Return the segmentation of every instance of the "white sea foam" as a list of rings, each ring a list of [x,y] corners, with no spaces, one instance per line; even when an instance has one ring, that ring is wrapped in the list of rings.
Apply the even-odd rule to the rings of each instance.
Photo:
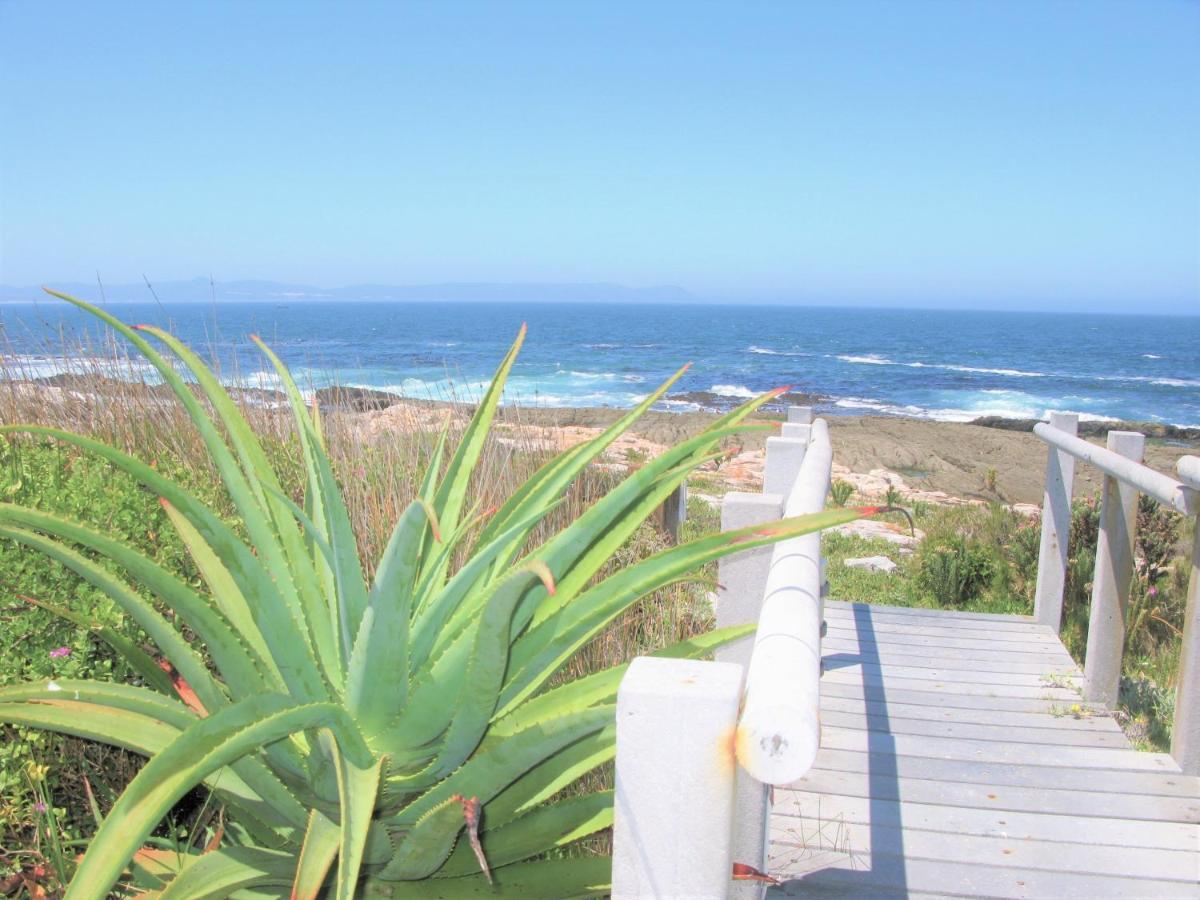
[[[874,354],[866,355],[837,355],[836,358],[844,362],[856,364],[883,365],[896,365],[893,361],[884,357]]]
[[[1142,357],[1148,359],[1154,359],[1156,360],[1164,358],[1160,355],[1146,353],[1148,354],[1142,354]]]
[[[710,387],[709,392],[718,396],[749,399],[759,395],[748,388],[738,385],[718,384]]]
[[[762,347],[756,345],[752,345],[743,352],[760,355],[795,357],[805,356],[809,354],[796,351],[785,351]]]
[[[927,367],[959,372],[979,374],[993,374],[1011,377],[1047,377],[1046,373],[1027,371],[1005,368],[997,368],[977,367],[947,364],[931,364]],[[913,367],[923,367],[917,364],[907,364]]]

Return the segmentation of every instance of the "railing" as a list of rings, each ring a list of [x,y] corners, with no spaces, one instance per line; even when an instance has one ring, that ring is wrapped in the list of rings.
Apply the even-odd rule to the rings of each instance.
[[[1069,536],[1075,460],[1091,464],[1104,474],[1084,673],[1084,699],[1111,708],[1117,704],[1127,612],[1133,575],[1138,495],[1142,492],[1184,515],[1200,519],[1200,458],[1183,456],[1177,466],[1179,481],[1142,464],[1145,438],[1139,432],[1109,431],[1105,449],[1076,436],[1078,421],[1075,415],[1053,413],[1049,422],[1036,425],[1033,432],[1049,446],[1035,606],[1037,620],[1057,632],[1061,624]],[[1186,774],[1200,774],[1200,681],[1200,603],[1200,520],[1194,540],[1173,726],[1172,755]]]
[[[729,556],[719,564],[717,626],[758,622],[756,635],[718,651],[715,663],[638,657],[629,668],[618,693],[613,897],[757,897],[763,892],[759,881],[730,881],[734,861],[765,871],[771,785],[785,785],[803,776],[812,765],[819,743],[819,698],[822,571],[818,533]],[[780,437],[768,438],[763,494],[728,493],[722,504],[722,527],[726,530],[821,510],[830,484],[832,452],[826,423],[799,407],[790,409]]]

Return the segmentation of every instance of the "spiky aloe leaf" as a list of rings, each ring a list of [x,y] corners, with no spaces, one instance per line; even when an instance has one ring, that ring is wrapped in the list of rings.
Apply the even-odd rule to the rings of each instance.
[[[318,810],[314,809],[311,813],[298,861],[294,861],[294,875],[291,896],[297,900],[314,900],[319,894],[338,852],[341,840],[341,830],[337,825]]]
[[[600,791],[542,806],[512,822],[484,829],[481,835],[481,842],[487,862],[495,871],[514,863],[555,850],[612,825],[613,813],[613,791]],[[461,841],[437,874],[437,878],[469,876],[478,872],[479,865],[471,848]]]
[[[266,743],[277,741],[303,729],[330,728],[337,732],[340,747],[357,766],[370,767],[375,761],[344,709],[332,703],[298,704],[290,698],[279,694],[266,694],[242,700],[192,724],[168,745],[150,759],[117,800],[89,846],[68,889],[67,899],[99,895],[114,885],[126,863],[166,812],[191,788],[213,772],[241,759]]]
[[[578,900],[609,895],[611,888],[611,861],[606,858],[584,857],[520,863],[505,867],[495,872],[495,884],[488,882],[482,874],[460,878],[433,879],[429,881],[392,883],[379,879],[370,879],[365,887],[364,897],[419,898],[423,900],[466,900],[473,897],[483,898],[501,896],[528,898],[554,898],[558,900]]]
[[[292,853],[278,852],[251,847],[232,846],[199,855],[182,868],[157,896],[157,900],[220,900],[254,888],[287,888],[291,885],[295,867],[295,858]]]

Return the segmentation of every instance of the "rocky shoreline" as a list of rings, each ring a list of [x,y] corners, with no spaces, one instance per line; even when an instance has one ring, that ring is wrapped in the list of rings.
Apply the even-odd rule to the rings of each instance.
[[[880,495],[891,486],[909,500],[945,503],[998,501],[1011,504],[1040,504],[1047,447],[1031,432],[1035,421],[987,417],[968,424],[899,417],[828,415],[834,451],[834,477],[852,482],[863,496]],[[368,434],[441,427],[448,416],[465,420],[470,408],[451,402],[407,399],[384,391],[344,387],[317,389],[315,399],[326,412],[343,412],[353,425]],[[626,412],[612,408],[511,407],[502,407],[496,420],[500,438],[560,450],[597,434]],[[650,410],[608,454],[614,465],[633,464],[699,432],[719,414],[715,411],[674,411]],[[1094,422],[1080,422],[1080,435],[1101,444],[1109,429],[1140,431],[1148,436],[1145,463],[1161,471],[1172,473],[1179,455],[1200,453],[1200,431],[1156,423]],[[8,390],[33,391],[49,398],[99,396],[128,397],[129,383],[92,376],[58,376],[4,384]],[[739,451],[710,476],[728,489],[759,490],[765,435],[750,434],[741,439]],[[278,390],[244,387],[235,393],[249,403],[274,405],[285,400]],[[1084,465],[1077,472],[1076,493],[1082,496],[1100,490],[1100,477]],[[783,405],[808,404],[821,398],[799,394],[782,397]],[[763,421],[780,420],[783,410],[765,410],[758,418]],[[145,386],[151,396],[169,394],[165,387]]]

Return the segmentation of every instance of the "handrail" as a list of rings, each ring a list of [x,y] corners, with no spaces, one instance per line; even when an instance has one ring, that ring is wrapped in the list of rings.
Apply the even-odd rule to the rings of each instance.
[[[821,598],[820,533],[812,533],[781,542],[774,547],[755,641],[747,673],[743,709],[737,732],[736,751],[739,763],[753,777],[764,784],[783,785],[802,777],[812,766],[820,743],[819,705]],[[784,509],[786,517],[822,511],[830,485],[832,453],[827,424],[822,418],[812,422],[807,449]]]
[[[1192,489],[1200,491],[1200,457],[1190,456],[1183,456],[1178,459],[1177,464],[1177,472],[1181,481],[1188,485]]]
[[[1045,423],[1039,423],[1034,426],[1034,433],[1043,441],[1054,446],[1116,478],[1186,515],[1200,514],[1200,493],[1194,488],[1175,480],[1169,476]]]
[[[1197,530],[1191,553],[1191,570],[1182,635],[1171,752],[1184,774],[1200,774],[1200,712],[1195,699],[1200,696],[1200,457],[1183,456],[1177,462],[1178,481],[1141,463],[1145,438],[1137,432],[1109,431],[1107,448],[1102,448],[1074,436],[1075,416],[1055,413],[1049,423],[1038,423],[1033,429],[1037,437],[1068,456],[1092,464],[1104,473],[1084,670],[1083,698],[1113,708],[1118,701],[1125,636],[1125,620],[1133,577],[1138,493],[1143,493],[1183,514],[1197,517]],[[1039,622],[1059,631],[1067,561],[1066,542],[1069,531],[1073,466],[1056,460],[1053,448],[1049,452],[1035,611]]]

